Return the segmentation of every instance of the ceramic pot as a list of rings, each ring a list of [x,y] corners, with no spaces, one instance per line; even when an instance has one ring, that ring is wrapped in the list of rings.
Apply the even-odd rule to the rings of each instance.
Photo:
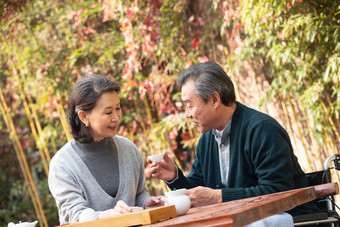
[[[8,227],[35,227],[35,226],[38,222],[37,220],[33,222],[19,222],[18,224],[14,224],[13,222],[8,223]]]
[[[184,191],[187,189],[178,189],[180,190],[175,190],[168,192],[165,193],[165,196],[167,196],[162,198],[162,199],[165,203],[166,206],[173,205],[175,205],[176,211],[178,216],[180,216],[186,214],[189,209],[191,205],[191,203],[190,199],[186,194],[185,196]]]

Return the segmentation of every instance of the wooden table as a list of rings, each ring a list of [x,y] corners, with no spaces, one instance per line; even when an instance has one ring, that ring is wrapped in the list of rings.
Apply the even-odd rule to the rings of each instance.
[[[271,194],[222,203],[199,207],[190,209],[186,215],[165,220],[149,225],[153,227],[162,226],[237,226],[237,227],[246,225],[267,217],[284,212],[304,203],[311,201],[317,198],[338,194],[339,190],[337,183],[331,183],[309,187]]]
[[[267,217],[284,212],[304,203],[314,200],[314,199],[337,194],[339,193],[338,183],[330,183],[321,185],[282,192],[227,202],[194,208],[191,208],[186,215],[176,217],[176,211],[174,206],[156,208],[124,214],[107,217],[96,220],[83,223],[74,223],[63,225],[61,227],[93,227],[102,226],[109,227],[142,225],[151,227],[168,226],[235,226],[237,227],[246,225]]]

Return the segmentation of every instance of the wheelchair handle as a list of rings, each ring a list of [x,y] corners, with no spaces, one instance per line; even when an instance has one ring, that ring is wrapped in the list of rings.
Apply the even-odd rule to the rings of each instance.
[[[323,170],[327,170],[329,167],[330,162],[334,161],[335,167],[338,170],[340,170],[340,156],[339,154],[335,154],[331,156],[326,159],[323,165]]]

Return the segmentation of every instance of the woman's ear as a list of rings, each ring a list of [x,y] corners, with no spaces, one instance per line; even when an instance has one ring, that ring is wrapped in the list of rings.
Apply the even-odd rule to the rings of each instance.
[[[89,122],[87,116],[87,115],[83,110],[79,110],[81,111],[77,111],[79,112],[77,113],[79,118],[85,125],[87,127],[89,126]]]

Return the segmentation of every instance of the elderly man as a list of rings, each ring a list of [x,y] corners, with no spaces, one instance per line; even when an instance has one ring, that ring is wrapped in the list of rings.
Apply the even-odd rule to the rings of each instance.
[[[289,136],[282,126],[270,116],[245,106],[236,100],[233,83],[220,65],[210,62],[196,64],[180,73],[178,80],[182,90],[182,99],[186,107],[185,114],[196,126],[202,134],[197,146],[197,155],[189,175],[185,177],[181,171],[166,154],[161,163],[150,163],[152,176],[166,181],[167,185],[172,189],[187,188],[187,194],[190,198],[194,207],[199,206],[230,201],[309,186],[307,180],[293,151]],[[288,212],[293,215],[297,215],[318,212],[318,208],[312,203],[306,203]]]

